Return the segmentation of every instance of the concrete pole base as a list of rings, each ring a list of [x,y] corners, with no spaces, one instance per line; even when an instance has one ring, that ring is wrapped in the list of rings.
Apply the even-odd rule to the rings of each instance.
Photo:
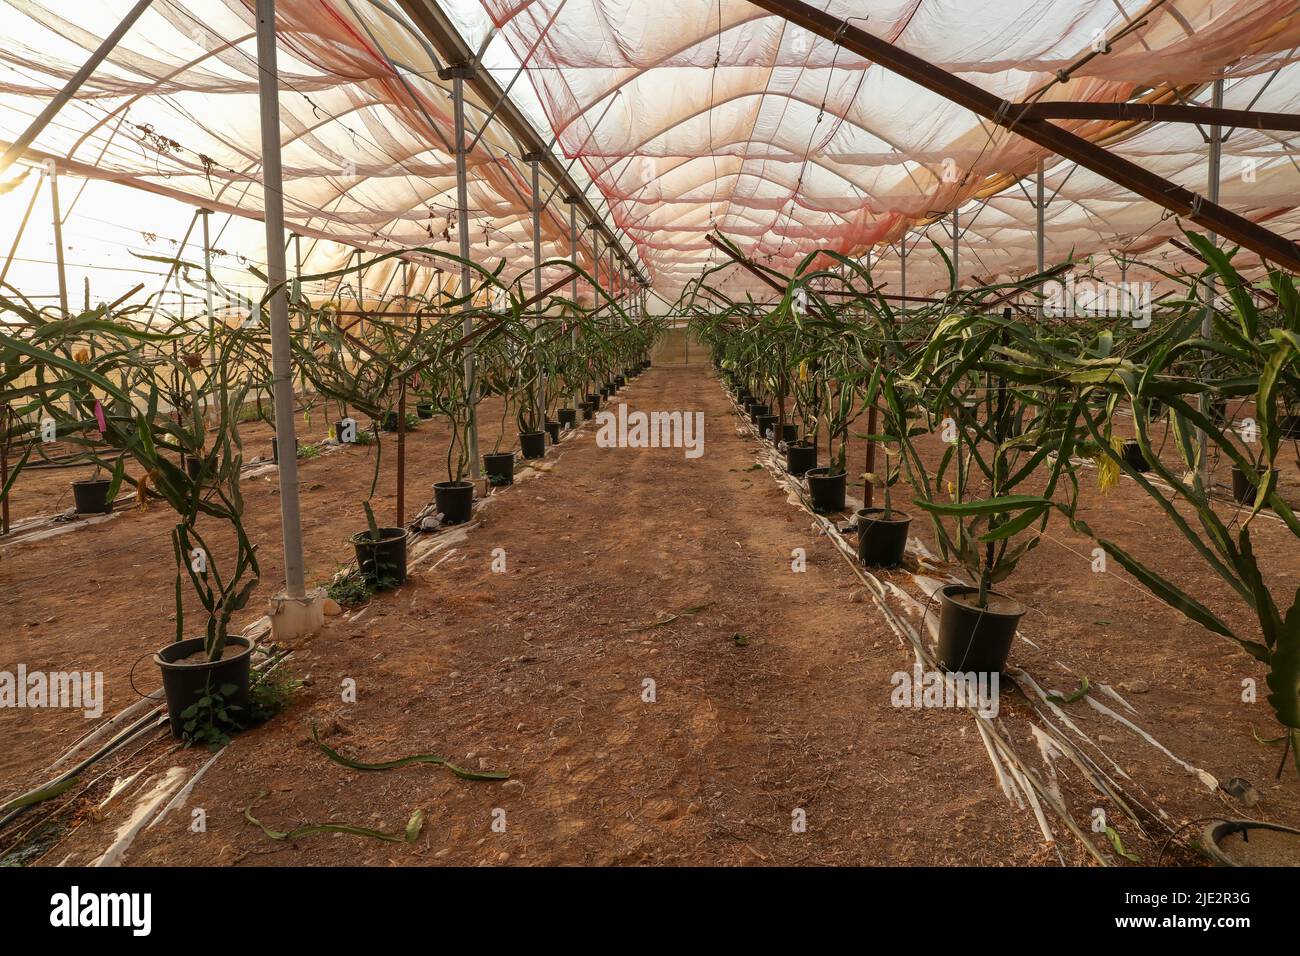
[[[269,612],[273,640],[278,644],[292,648],[298,645],[306,638],[315,634],[323,627],[327,600],[324,588],[318,588],[302,598],[294,598],[282,593],[271,598]]]

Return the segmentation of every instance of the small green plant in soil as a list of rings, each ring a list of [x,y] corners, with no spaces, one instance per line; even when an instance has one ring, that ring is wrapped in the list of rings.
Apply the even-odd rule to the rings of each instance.
[[[231,736],[235,733],[261,725],[281,711],[291,695],[302,684],[283,668],[263,674],[251,687],[247,707],[232,703],[228,699],[239,691],[235,684],[225,684],[208,688],[204,695],[182,712],[184,746],[203,746],[214,752],[229,744]]]
[[[326,595],[344,608],[353,608],[366,604],[376,591],[358,568],[343,567],[326,586]]]

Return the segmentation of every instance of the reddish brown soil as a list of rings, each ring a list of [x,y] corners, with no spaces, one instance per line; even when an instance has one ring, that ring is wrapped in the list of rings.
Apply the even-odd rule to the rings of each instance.
[[[174,562],[170,535],[176,516],[164,502],[153,500],[143,512],[129,501],[118,517],[41,541],[0,544],[0,671],[13,672],[20,662],[32,671],[103,671],[106,716],[139,699],[130,684],[130,671],[138,660],[136,685],[146,694],[158,686],[157,670],[148,657],[174,638]],[[340,565],[354,557],[348,536],[367,527],[362,507],[373,479],[376,446],[351,446],[299,462],[299,485],[308,584],[326,584]],[[79,710],[0,710],[0,794],[16,790],[90,729]],[[277,470],[243,481],[248,534],[258,549],[262,580],[247,609],[232,622],[238,629],[265,613],[267,597],[284,587]],[[446,479],[446,426],[429,420],[408,434],[405,482],[408,521],[432,496],[431,483]],[[25,471],[16,482],[12,506],[13,520],[55,514],[72,505],[69,481],[91,474],[89,468]],[[381,523],[396,516],[395,436],[385,434],[381,443],[382,470],[372,506]],[[269,426],[260,422],[241,427],[245,461],[271,457]],[[490,451],[500,428],[500,400],[488,400],[480,416],[483,451]],[[234,536],[224,528],[199,523],[221,568]],[[301,418],[297,427],[302,442],[320,441],[333,416],[318,408],[309,423]],[[187,633],[200,633],[201,609],[185,584]],[[506,423],[509,448],[516,432],[512,416]]]
[[[848,600],[854,577],[764,472],[751,472],[753,445],[735,434],[734,418],[717,385],[692,369],[655,368],[626,391],[626,402],[645,409],[705,410],[706,454],[688,461],[681,450],[598,449],[590,428],[544,477],[519,484],[492,504],[455,559],[418,570],[405,588],[378,598],[357,622],[337,618],[295,658],[294,668],[311,682],[273,723],[239,738],[200,782],[189,804],[207,809],[208,833],[190,835],[185,811],[142,835],[126,859],[134,863],[712,863],[1003,863],[1033,861],[1042,847],[1030,820],[1005,802],[965,715],[895,710],[889,703],[890,674],[908,661],[869,605]],[[242,819],[241,810],[265,791],[257,816],[277,829],[327,820],[395,830],[419,807],[429,814],[424,833],[412,846],[325,835],[276,844]],[[372,762],[424,751],[512,773],[508,783],[469,782],[427,765],[368,775],[331,763],[306,742],[314,722],[344,754]],[[89,859],[102,850],[108,826],[85,825],[49,858]],[[339,683],[348,676],[357,682],[357,704],[342,703]],[[807,572],[791,572],[791,549],[807,548]],[[494,548],[507,549],[508,573],[489,570]],[[494,807],[506,811],[506,833],[491,830]],[[645,680],[655,681],[656,702],[642,701]],[[792,832],[795,812],[806,813],[807,831]]]
[[[190,834],[188,808],[140,835],[125,861],[133,864],[756,863],[1015,864],[1055,862],[1030,814],[1003,797],[970,716],[961,712],[891,707],[891,674],[911,667],[911,656],[870,603],[849,600],[858,580],[767,473],[753,470],[755,443],[736,434],[734,413],[717,384],[694,366],[652,369],[622,399],[642,409],[706,411],[706,454],[689,461],[680,450],[598,449],[589,426],[548,473],[501,493],[450,561],[418,568],[406,588],[378,597],[360,616],[330,619],[325,631],[294,654],[293,670],[307,681],[283,715],[234,742],[197,785],[188,805],[207,811],[207,833]],[[1262,679],[1261,668],[1233,646],[1186,623],[1119,573],[1091,574],[1088,540],[1058,526],[1005,588],[1031,607],[1012,659],[1047,686],[1069,694],[1080,675],[1115,686],[1140,712],[1133,719],[1181,758],[1225,780],[1245,777],[1263,797],[1253,810],[1205,791],[1187,771],[1082,700],[1064,709],[1131,774],[1130,792],[1181,822],[1217,814],[1300,820],[1297,779],[1271,780],[1279,752],[1253,743],[1249,732],[1272,733],[1266,703],[1242,704],[1241,678]],[[157,507],[13,553],[1,566],[23,627],[0,638],[0,661],[25,660],[31,668],[105,669],[112,712],[132,699],[122,687],[128,661],[167,640],[171,581],[166,514]],[[310,567],[323,579],[347,554],[346,535],[357,527],[369,471],[327,456],[303,466]],[[1211,600],[1223,592],[1164,527],[1138,488],[1125,481],[1104,498],[1087,492],[1088,519]],[[16,789],[83,730],[86,722],[57,711],[0,713],[4,789]],[[429,765],[365,774],[330,762],[309,744],[312,724],[343,754],[368,762],[433,751],[467,766],[510,770],[506,783],[465,781]],[[276,829],[329,821],[398,831],[417,807],[428,817],[413,846],[322,834],[276,843],[243,819],[242,809],[265,793],[255,815]],[[85,596],[29,585],[53,565],[93,566],[96,547],[117,547],[124,575],[105,568]],[[270,481],[248,493],[268,581],[278,579],[278,517]],[[84,822],[42,861],[88,862],[101,853],[120,820]],[[1036,760],[1029,709],[1013,689],[1004,691],[1000,724],[1023,756]],[[1299,560],[1283,529],[1261,528],[1259,545],[1294,588]],[[1088,823],[1091,792],[1066,769],[1061,784],[1075,819]],[[1160,844],[1116,820],[1127,847],[1151,864]],[[410,476],[409,501],[424,501],[438,466],[428,463]],[[440,437],[427,426],[412,438],[431,459]],[[194,769],[209,756],[193,750],[164,758]],[[1085,859],[1053,818],[1067,862]],[[806,548],[807,572],[791,572],[791,550]],[[490,571],[495,548],[506,550],[508,573]],[[339,698],[344,678],[357,682],[355,705]],[[806,812],[807,832],[792,832],[792,813]],[[656,702],[641,699],[646,679],[655,681]],[[505,833],[492,829],[497,809],[505,811]],[[935,547],[920,521],[912,530]],[[884,575],[910,587],[906,573]]]

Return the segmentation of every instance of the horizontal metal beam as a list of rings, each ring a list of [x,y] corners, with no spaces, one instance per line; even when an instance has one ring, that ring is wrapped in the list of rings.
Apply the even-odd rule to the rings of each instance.
[[[1245,128],[1263,130],[1300,132],[1300,115],[1271,112],[1218,108],[1194,105],[1121,102],[1042,101],[1014,105],[1012,111],[1017,120],[1063,120],[1157,122],[1216,125],[1227,128]]]
[[[1051,151],[1086,168],[1168,210],[1226,238],[1288,270],[1300,272],[1300,245],[1217,204],[1044,119],[1020,119],[1016,106],[844,20],[798,0],[751,0],[753,4],[835,43]]]
[[[608,226],[588,199],[526,117],[504,93],[493,77],[484,69],[474,69],[465,75],[465,82],[472,86],[484,102],[496,104],[496,117],[519,141],[526,154],[536,154],[563,194],[577,196],[580,207],[592,226],[600,232],[619,257],[641,281],[648,281],[635,263],[627,255],[613,230]],[[456,27],[435,0],[399,0],[399,4],[426,38],[445,56],[453,68],[473,66],[477,51],[468,46]]]

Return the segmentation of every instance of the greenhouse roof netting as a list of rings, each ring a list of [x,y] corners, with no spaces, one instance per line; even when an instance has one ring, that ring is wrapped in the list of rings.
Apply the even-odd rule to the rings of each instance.
[[[670,295],[722,256],[706,237],[720,233],[760,262],[787,268],[818,248],[874,259],[880,282],[899,284],[899,249],[929,238],[951,245],[954,209],[961,238],[959,278],[974,283],[1033,272],[1037,259],[1035,175],[1044,164],[1046,258],[1143,254],[1172,262],[1184,254],[1166,241],[1182,223],[1169,211],[849,49],[746,0],[278,0],[286,215],[292,227],[375,249],[434,244],[455,251],[454,132],[448,82],[437,76],[447,57],[419,27],[419,8],[439,7],[488,72],[615,225],[661,295]],[[1288,0],[909,0],[817,0],[813,5],[1007,102],[1207,104],[1219,79],[1225,107],[1294,114],[1300,104],[1300,10]],[[68,172],[123,181],[209,206],[256,215],[262,205],[253,4],[235,0],[157,1],[31,148],[28,159],[58,158]],[[0,100],[0,136],[12,141],[125,14],[127,2],[77,5],[10,0],[0,8],[7,44]],[[469,158],[470,241],[475,260],[506,259],[511,271],[532,268],[531,184],[522,146],[477,93],[469,94],[471,140],[492,113]],[[1286,133],[1243,127],[1226,133],[1220,204],[1289,238],[1300,234],[1295,208],[1300,176]],[[1205,125],[1108,119],[1056,119],[1055,123],[1185,188],[1206,193],[1211,151]],[[543,183],[542,256],[569,255],[568,214],[552,181]],[[929,253],[908,264],[910,287],[919,292],[947,285],[945,264]],[[752,290],[753,281],[738,271],[728,282]]]

